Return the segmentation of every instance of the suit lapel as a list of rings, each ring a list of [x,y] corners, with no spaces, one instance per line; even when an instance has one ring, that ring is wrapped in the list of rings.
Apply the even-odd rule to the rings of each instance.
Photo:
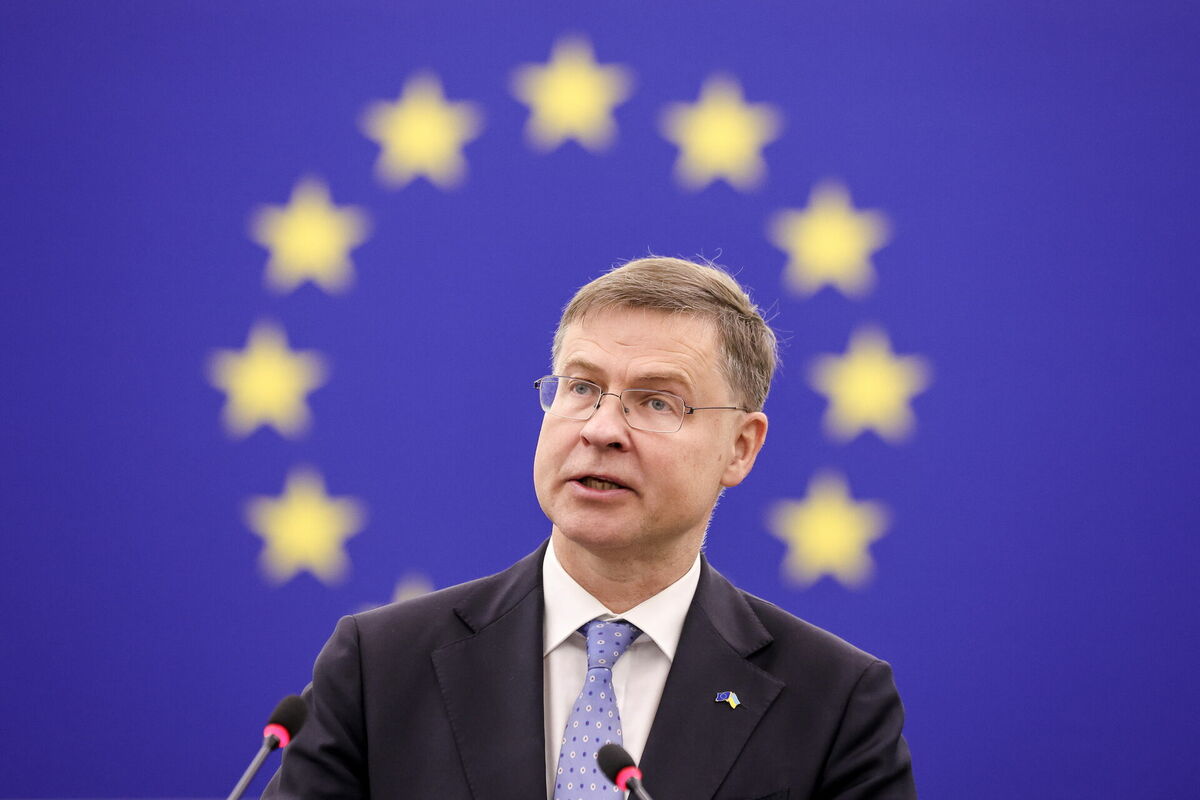
[[[543,602],[540,582],[543,547],[504,573],[479,582],[479,588],[455,611],[474,632],[471,636],[433,652],[432,659],[468,783],[475,800],[532,800],[546,797],[543,701],[542,642]]]
[[[702,800],[713,797],[750,736],[785,684],[750,663],[746,657],[770,644],[772,638],[738,591],[704,561],[695,597],[686,618],[679,643],[641,763],[649,793],[658,800]],[[742,703],[735,708],[714,699],[719,691],[734,691]]]

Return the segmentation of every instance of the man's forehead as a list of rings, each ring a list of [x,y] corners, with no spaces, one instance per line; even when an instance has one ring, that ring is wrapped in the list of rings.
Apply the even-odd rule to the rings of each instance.
[[[715,326],[710,320],[692,315],[670,313],[640,309],[608,309],[593,312],[564,328],[556,368],[574,367],[593,372],[612,370],[630,371],[642,377],[680,380],[694,384],[718,370],[717,335]]]
[[[682,311],[667,311],[649,308],[614,306],[590,310],[566,325],[562,333],[564,339],[573,335],[606,336],[632,339],[648,336],[680,336],[693,340],[716,340],[717,328],[714,320],[705,315]]]

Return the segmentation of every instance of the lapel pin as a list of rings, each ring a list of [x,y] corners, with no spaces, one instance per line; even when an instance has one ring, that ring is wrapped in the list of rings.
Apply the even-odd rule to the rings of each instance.
[[[731,691],[719,691],[715,698],[715,702],[727,702],[731,708],[735,708],[742,703],[741,702],[736,693]]]

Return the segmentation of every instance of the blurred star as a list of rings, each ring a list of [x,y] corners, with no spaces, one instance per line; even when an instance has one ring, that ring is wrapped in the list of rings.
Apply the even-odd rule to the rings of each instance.
[[[266,275],[267,284],[277,292],[289,292],[310,279],[327,292],[338,292],[348,287],[353,279],[353,265],[349,256],[351,250],[365,240],[368,227],[367,216],[356,207],[334,207],[326,184],[314,179],[304,179],[296,184],[287,206],[264,206],[254,215],[251,225],[251,236],[270,251]]]
[[[869,428],[886,440],[895,443],[907,437],[914,427],[915,417],[910,407],[912,398],[929,386],[930,370],[925,360],[915,356],[897,356],[893,354],[886,333],[874,328],[864,328],[852,334],[846,354],[841,356],[827,355],[816,358],[810,372],[810,382],[814,389],[828,398],[830,403],[824,418],[826,429],[836,439],[848,441]]]
[[[681,148],[674,170],[679,181],[687,189],[700,190],[719,177],[741,192],[753,189],[761,183],[766,173],[766,165],[761,153],[763,147],[778,137],[781,127],[781,115],[774,107],[763,103],[745,104],[740,86],[735,79],[723,76],[713,76],[706,81],[695,104],[674,103],[667,107],[662,116],[661,128],[664,137]]]
[[[783,565],[786,576],[801,586],[810,586],[825,575],[831,576],[849,588],[861,586],[870,578],[874,567],[867,545],[882,537],[887,523],[887,514],[882,505],[874,502],[854,502],[844,478],[833,473],[819,473],[809,483],[807,496],[802,501],[780,501],[772,510],[768,523],[772,534],[787,543],[788,549]]]
[[[607,148],[615,137],[616,125],[613,116],[614,107],[628,98],[632,82],[630,70],[618,65],[600,65],[595,61],[591,44],[583,38],[562,38],[554,44],[548,64],[525,64],[513,71],[512,93],[532,110],[525,130],[530,145],[542,151],[551,151],[570,138],[593,152]]]
[[[360,503],[350,498],[335,498],[327,495],[322,477],[315,471],[305,468],[291,470],[287,478],[283,494],[277,498],[257,496],[246,503],[246,522],[253,532],[265,540],[260,562],[264,571],[273,582],[280,583],[287,581],[303,570],[307,570],[324,583],[329,584],[341,580],[350,564],[344,550],[344,541],[357,533],[362,528],[364,514]]]
[[[453,188],[462,181],[466,173],[466,161],[461,152],[466,143],[476,138],[482,130],[482,116],[473,103],[446,101],[439,78],[431,74],[420,74],[408,79],[397,102],[375,102],[367,108],[362,119],[362,130],[382,147],[375,171],[380,180],[397,188],[402,187],[422,175],[441,189]]]
[[[834,183],[823,183],[813,189],[807,209],[789,209],[776,213],[769,225],[769,236],[773,243],[789,255],[784,279],[790,288],[804,296],[812,295],[825,285],[833,286],[849,297],[860,297],[872,288],[876,277],[869,257],[888,241],[888,225],[884,216],[876,212],[854,210],[846,187]]]
[[[222,416],[226,431],[233,437],[244,437],[263,425],[268,425],[284,436],[293,437],[307,430],[311,417],[306,400],[307,394],[325,383],[326,370],[323,360],[314,353],[289,350],[284,330],[272,324],[259,322],[250,330],[245,350],[219,350],[210,357],[208,370],[210,383],[227,394]]]
[[[427,575],[420,573],[406,573],[395,585],[391,599],[393,603],[401,602],[425,595],[433,591],[435,587],[432,581]]]

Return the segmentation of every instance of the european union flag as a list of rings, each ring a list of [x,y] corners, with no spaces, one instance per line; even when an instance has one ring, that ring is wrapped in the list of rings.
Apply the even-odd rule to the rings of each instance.
[[[559,308],[574,289],[617,262],[651,253],[710,258],[736,272],[784,338],[783,367],[767,404],[771,432],[753,475],[721,500],[706,547],[712,562],[741,586],[890,660],[909,713],[907,734],[923,796],[1189,797],[1185,764],[1200,696],[1188,667],[1200,624],[1191,592],[1200,556],[1197,281],[1195,270],[1200,11],[1188,4],[882,4],[865,2],[654,5],[215,3],[201,5],[7,3],[0,12],[4,291],[0,312],[0,510],[5,536],[0,792],[5,797],[215,796],[234,781],[272,703],[307,682],[314,656],[340,616],[494,572],[536,547],[550,529],[530,490],[529,469],[541,415],[530,383],[545,370]]]

